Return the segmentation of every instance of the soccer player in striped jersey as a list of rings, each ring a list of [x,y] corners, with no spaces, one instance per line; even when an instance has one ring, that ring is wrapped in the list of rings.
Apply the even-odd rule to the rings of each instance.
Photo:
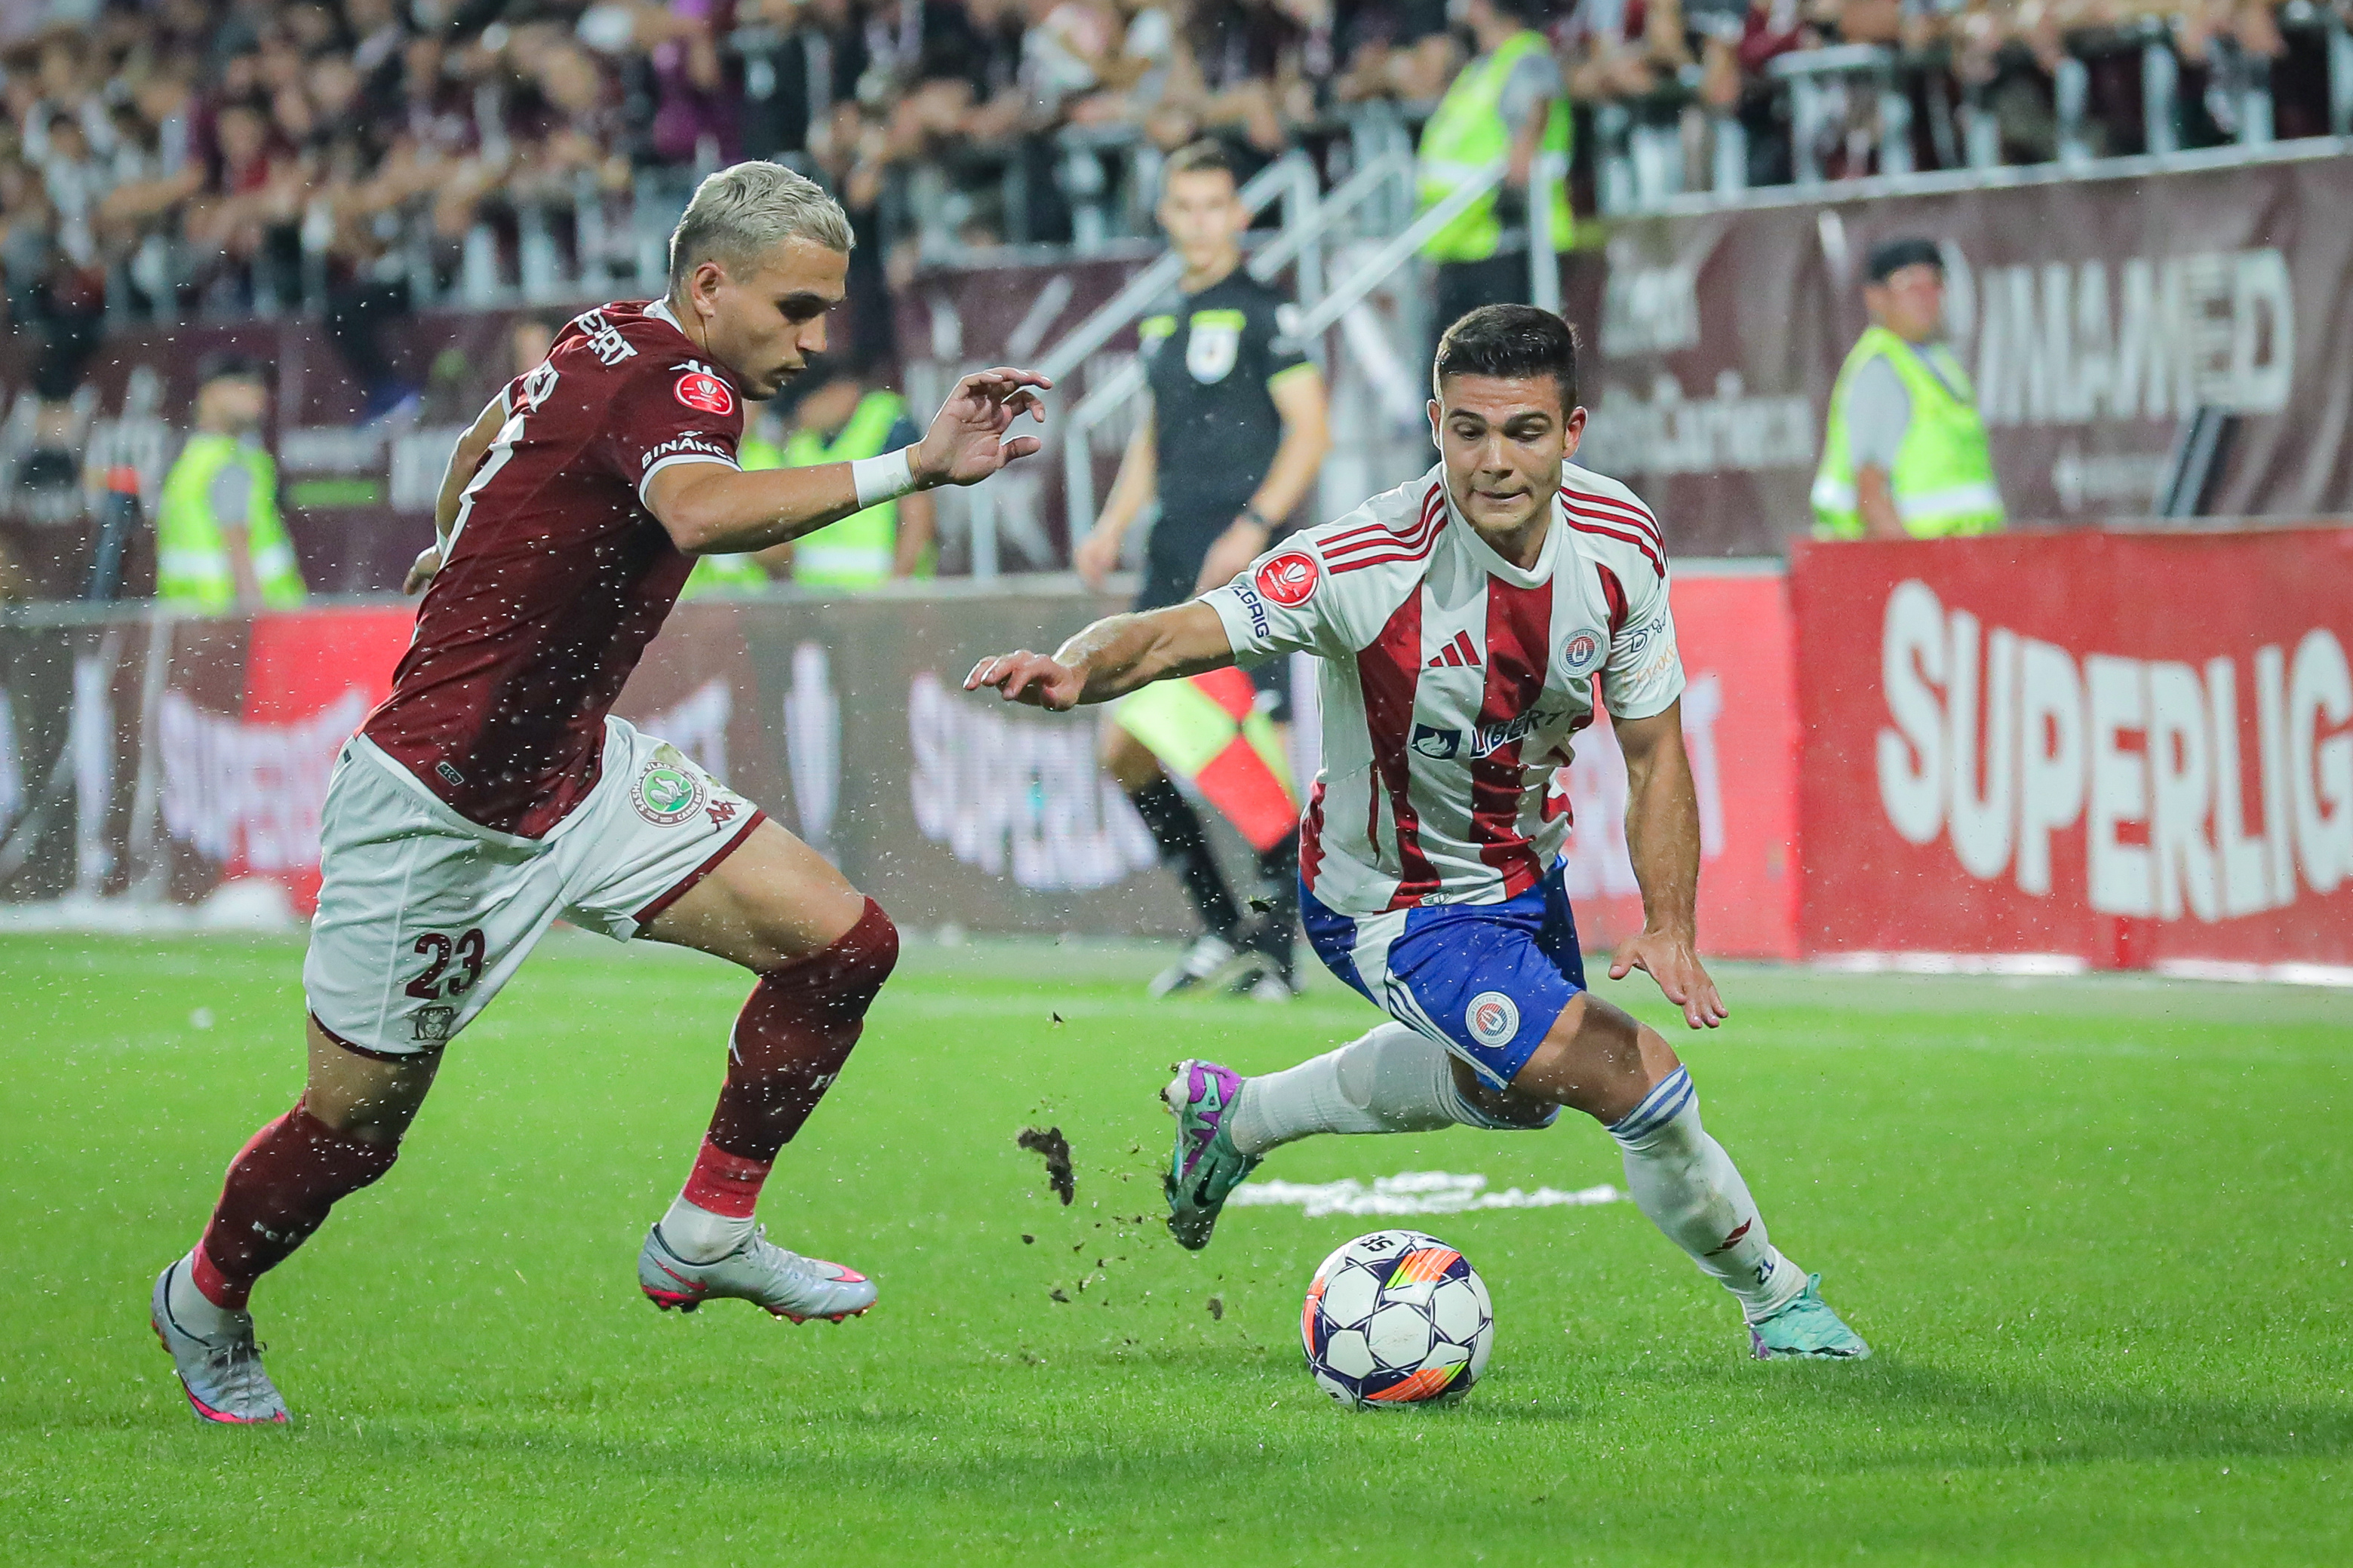
[[[1611,977],[1644,969],[1694,1029],[1720,1026],[1727,1013],[1696,952],[1699,816],[1679,721],[1683,679],[1669,604],[1667,558],[1657,521],[1625,486],[1570,464],[1587,419],[1577,401],[1575,333],[1559,317],[1532,307],[1498,304],[1466,314],[1440,340],[1429,409],[1440,463],[1343,519],[1294,535],[1230,583],[1182,605],[1096,622],[1049,656],[1022,651],[983,661],[965,685],[1051,710],[1109,700],[1153,680],[1303,651],[1320,659],[1324,761],[1300,828],[1303,923],[1320,959],[1390,1017],[1358,1039],[1286,1071],[1248,1079],[1214,1062],[1187,1061],[1164,1095],[1179,1125],[1166,1186],[1172,1233],[1188,1248],[1206,1246],[1224,1200],[1269,1151],[1310,1134],[1419,1131],[1456,1124],[1499,1131],[1547,1128],[1565,1106],[1598,1120],[1620,1146],[1629,1190],[1644,1214],[1740,1302],[1757,1357],[1861,1358],[1869,1348],[1820,1298],[1818,1280],[1778,1251],[1739,1171],[1702,1125],[1692,1079],[1663,1036],[1588,991],[1558,857],[1570,824],[1555,778],[1592,715],[1597,679],[1627,763],[1629,849],[1644,900],[1645,926],[1614,953]]]

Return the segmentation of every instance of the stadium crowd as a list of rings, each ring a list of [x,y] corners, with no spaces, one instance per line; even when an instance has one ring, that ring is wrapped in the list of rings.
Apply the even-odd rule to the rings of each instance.
[[[69,359],[107,302],[132,313],[269,307],[323,293],[338,314],[364,318],[414,279],[418,243],[445,277],[470,226],[551,197],[624,208],[646,171],[705,169],[744,156],[779,156],[822,175],[857,213],[906,231],[905,180],[928,170],[956,200],[965,239],[1061,239],[1070,232],[1058,133],[1170,149],[1210,132],[1265,158],[1380,101],[1426,111],[1465,57],[1444,0],[9,0],[0,13],[6,118],[0,131],[0,254],[12,315],[56,337]],[[1790,178],[1788,115],[1769,65],[1778,58],[1842,42],[1886,45],[1926,63],[1917,91],[1995,114],[2007,163],[2054,157],[2052,79],[2071,48],[2091,63],[2094,152],[2138,150],[2139,38],[2167,37],[2181,68],[2187,145],[2233,139],[2249,75],[2274,72],[2279,135],[2327,130],[2327,64],[2295,25],[2325,19],[2298,0],[1526,0],[1577,105],[1635,104],[1650,116],[1718,113],[1750,121],[1749,184]],[[992,200],[1007,163],[1030,167],[1020,212]],[[575,221],[564,243],[584,261],[607,230]],[[1870,155],[1828,148],[1831,176],[1870,172]]]

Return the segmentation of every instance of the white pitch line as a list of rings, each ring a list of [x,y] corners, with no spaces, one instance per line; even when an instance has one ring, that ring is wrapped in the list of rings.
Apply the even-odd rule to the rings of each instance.
[[[1450,1214],[1487,1209],[1516,1209],[1596,1205],[1628,1201],[1628,1194],[1609,1184],[1571,1191],[1542,1186],[1532,1193],[1516,1186],[1501,1192],[1487,1192],[1485,1176],[1439,1172],[1410,1172],[1377,1178],[1368,1185],[1351,1177],[1323,1184],[1301,1184],[1274,1180],[1246,1183],[1226,1200],[1229,1206],[1301,1205],[1309,1219],[1334,1214],[1384,1216]]]

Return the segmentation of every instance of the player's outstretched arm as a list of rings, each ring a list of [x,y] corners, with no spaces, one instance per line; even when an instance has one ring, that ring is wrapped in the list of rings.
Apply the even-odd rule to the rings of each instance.
[[[740,472],[720,462],[681,463],[659,469],[646,486],[645,500],[679,549],[689,555],[755,552],[794,540],[865,508],[944,485],[972,485],[1042,447],[1038,437],[1008,435],[1013,424],[1025,412],[1043,423],[1043,406],[1036,393],[1052,383],[1030,371],[998,367],[965,376],[956,384],[920,444],[873,458],[809,467]]]
[[[1236,659],[1221,618],[1208,604],[1193,601],[1163,609],[1110,616],[1088,626],[1050,656],[1022,650],[981,660],[966,678],[965,690],[995,688],[1003,699],[1059,711],[1080,704],[1106,701],[1160,679],[1187,676],[1231,665]]]
[[[1667,998],[1682,1009],[1690,1028],[1715,1027],[1728,1013],[1696,952],[1695,902],[1701,846],[1697,797],[1683,741],[1679,700],[1650,718],[1618,721],[1615,730],[1625,759],[1629,787],[1626,829],[1630,858],[1643,898],[1644,930],[1620,945],[1609,971],[1618,980],[1638,967],[1651,974]]]

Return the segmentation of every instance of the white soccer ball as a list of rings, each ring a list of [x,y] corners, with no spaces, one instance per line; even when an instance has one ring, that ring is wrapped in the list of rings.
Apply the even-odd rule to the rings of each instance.
[[[1303,1302],[1301,1327],[1306,1358],[1318,1386],[1341,1404],[1364,1408],[1386,1408],[1458,1398],[1474,1384],[1487,1363],[1493,1333],[1491,1300],[1483,1282],[1463,1255],[1426,1233],[1395,1228],[1359,1237],[1333,1252],[1316,1270]]]

